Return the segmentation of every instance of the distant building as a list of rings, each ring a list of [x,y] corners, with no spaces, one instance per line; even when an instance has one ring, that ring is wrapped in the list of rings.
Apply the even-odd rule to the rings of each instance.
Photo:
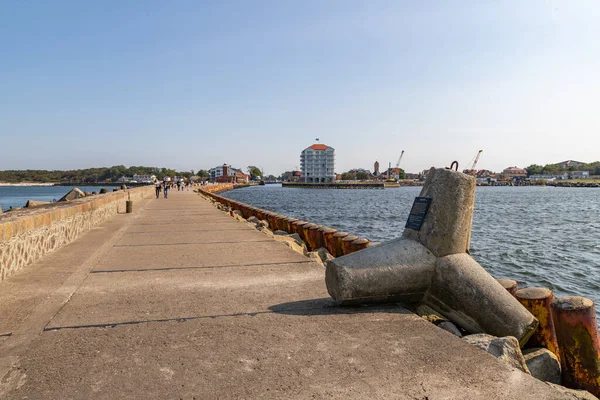
[[[143,174],[141,175],[135,174],[134,173],[132,181],[133,180],[139,183],[152,183],[156,181],[156,177],[155,175]]]
[[[567,160],[557,164],[561,166],[561,168],[562,168],[566,169],[572,167],[578,167],[584,165],[585,163],[577,161],[571,160]]]
[[[389,170],[391,178],[395,179],[399,179],[401,170],[400,168],[391,168]],[[381,175],[384,178],[389,178],[388,174],[388,170],[385,171],[381,173]]]
[[[308,183],[330,183],[335,181],[336,176],[334,171],[335,165],[335,151],[332,147],[322,144],[313,144],[313,145],[303,150],[300,157],[302,177],[302,181]]]
[[[503,170],[503,173],[502,173],[505,178],[515,179],[519,179],[526,178],[527,176],[527,170],[525,169],[514,166],[515,167],[509,167]]]
[[[589,171],[573,171],[570,173],[570,177],[574,179],[588,179],[590,175]]]
[[[249,176],[238,169],[233,168],[229,165],[225,163],[221,166],[216,167],[209,170],[210,182],[225,183],[247,183],[249,180]]]
[[[375,161],[374,166],[374,170],[373,174],[374,176],[378,176],[380,173],[379,169],[380,165],[378,161]]]

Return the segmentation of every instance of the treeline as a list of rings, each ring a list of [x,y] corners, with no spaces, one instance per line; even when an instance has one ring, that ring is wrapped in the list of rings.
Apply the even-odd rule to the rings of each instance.
[[[88,183],[93,183],[114,182],[123,176],[131,177],[135,174],[142,175],[155,175],[160,181],[166,176],[182,176],[189,177],[193,175],[193,171],[179,172],[172,169],[164,168],[137,166],[126,167],[120,164],[119,166],[62,171],[58,170],[49,171],[45,170],[12,170],[0,171],[0,182],[11,183],[29,182],[42,183],[71,183],[75,184]]]
[[[600,161],[590,163],[586,163],[579,166],[573,166],[566,168],[559,164],[548,164],[544,166],[533,164],[526,168],[529,176],[534,175],[553,175],[560,174],[565,172],[582,171],[589,171],[590,175],[600,175]]]

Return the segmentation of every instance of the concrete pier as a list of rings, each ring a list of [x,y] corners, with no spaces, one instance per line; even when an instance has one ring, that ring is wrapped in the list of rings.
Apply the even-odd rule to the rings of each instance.
[[[195,193],[171,191],[168,198],[137,200],[131,214],[122,213],[90,230],[76,240],[15,273],[0,283],[0,399],[159,399],[316,398],[353,399],[376,398],[413,399],[563,399],[571,398],[394,304],[337,308],[327,292],[323,267],[216,208]]]

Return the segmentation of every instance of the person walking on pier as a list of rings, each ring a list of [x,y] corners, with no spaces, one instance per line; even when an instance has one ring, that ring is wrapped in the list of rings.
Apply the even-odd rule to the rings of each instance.
[[[164,196],[165,200],[168,196],[168,192],[170,181],[170,177],[166,176],[163,181]]]
[[[158,200],[161,190],[161,185],[160,181],[156,180],[155,183],[156,197]]]

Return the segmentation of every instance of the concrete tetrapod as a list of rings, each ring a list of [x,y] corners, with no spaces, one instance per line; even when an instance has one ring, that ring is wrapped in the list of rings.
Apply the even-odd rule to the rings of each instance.
[[[380,301],[419,301],[427,290],[433,277],[437,258],[421,244],[409,239],[399,238],[374,247],[370,247],[360,251],[328,261],[326,271],[326,283],[329,294],[341,305]],[[373,265],[373,259],[378,262]]]
[[[437,260],[434,276],[429,288],[422,301],[465,330],[470,333],[485,333],[500,337],[515,336],[522,347],[538,326],[538,321],[532,314],[467,253],[445,256]]]
[[[515,336],[522,346],[538,326],[538,320],[526,309],[499,283],[466,253],[469,247],[474,206],[475,179],[471,176],[450,170],[431,168],[420,196],[431,198],[429,210],[423,217],[420,231],[406,228],[402,238],[348,254],[326,262],[326,283],[329,294],[340,304],[361,303],[379,301],[422,301],[459,326],[471,333],[485,333],[497,336]]]

